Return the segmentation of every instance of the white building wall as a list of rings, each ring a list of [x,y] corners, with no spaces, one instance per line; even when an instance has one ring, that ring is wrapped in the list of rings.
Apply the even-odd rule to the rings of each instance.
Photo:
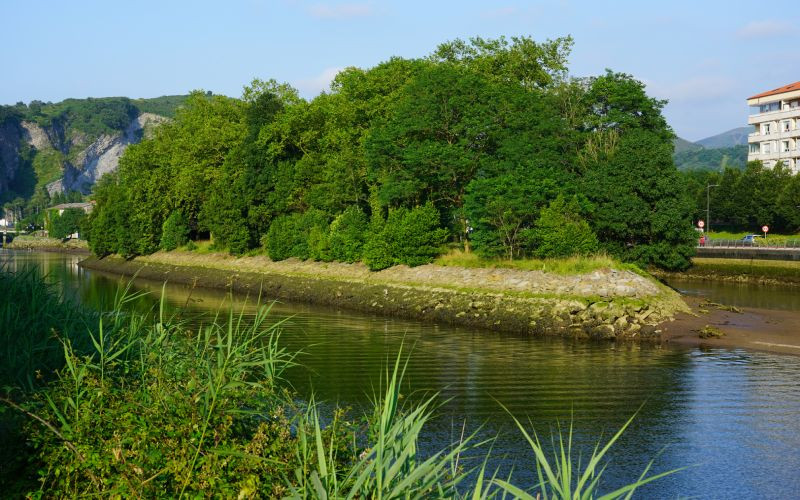
[[[748,161],[760,160],[767,168],[772,168],[780,161],[795,173],[800,172],[800,90],[793,91],[759,98],[749,99],[748,104],[756,110],[748,117],[748,123],[753,126],[753,132],[748,135],[749,150],[748,155]]]

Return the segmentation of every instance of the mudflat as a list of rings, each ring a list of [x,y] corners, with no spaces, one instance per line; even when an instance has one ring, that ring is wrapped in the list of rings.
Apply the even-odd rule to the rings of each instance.
[[[737,308],[712,303],[697,297],[683,297],[691,309],[691,313],[678,313],[673,321],[662,323],[659,327],[662,332],[662,341],[666,343],[696,347],[736,348],[796,355],[800,355],[800,311],[788,311],[742,307]],[[707,326],[722,333],[722,337],[701,338],[700,334]]]

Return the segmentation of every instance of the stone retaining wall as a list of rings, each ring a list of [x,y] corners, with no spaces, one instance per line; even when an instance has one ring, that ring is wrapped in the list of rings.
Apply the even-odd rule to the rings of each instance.
[[[526,271],[512,271],[511,284],[502,279],[487,280],[491,273],[507,274],[502,270],[449,268],[425,266],[444,270],[395,268],[379,273],[363,274],[357,265],[300,262],[272,263],[292,267],[295,272],[277,272],[274,265],[267,271],[255,272],[235,258],[238,270],[167,264],[153,261],[165,257],[157,255],[128,261],[114,257],[99,259],[91,257],[81,262],[82,267],[149,279],[206,287],[231,289],[238,292],[261,293],[263,297],[328,305],[372,313],[473,327],[533,334],[605,339],[641,339],[658,340],[661,336],[657,325],[687,307],[676,293],[636,274],[618,276],[622,271],[606,271],[577,276],[562,276]],[[531,282],[555,282],[555,291],[572,283],[571,293],[532,289]],[[442,282],[450,272],[460,277],[448,283]],[[519,276],[528,277],[528,285],[522,286]],[[351,274],[343,273],[343,266],[351,266]],[[296,272],[298,267],[305,269],[305,273]]]

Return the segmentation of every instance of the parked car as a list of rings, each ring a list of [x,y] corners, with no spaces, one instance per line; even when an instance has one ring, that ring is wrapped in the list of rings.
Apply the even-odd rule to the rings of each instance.
[[[741,240],[745,245],[749,246],[753,246],[756,244],[756,240],[759,236],[760,235],[751,234],[749,235],[745,235]]]

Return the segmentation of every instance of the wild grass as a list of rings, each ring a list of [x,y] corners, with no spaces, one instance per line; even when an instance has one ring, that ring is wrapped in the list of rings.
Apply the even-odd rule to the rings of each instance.
[[[13,325],[17,336],[24,336],[28,329],[59,332],[53,335],[39,334],[39,343],[17,343],[17,349],[29,349],[17,371],[31,371],[33,354],[46,347],[54,367],[59,365],[53,352],[58,351],[61,362],[53,380],[30,387],[30,375],[11,377],[0,401],[0,406],[24,421],[21,440],[9,440],[20,460],[0,474],[3,491],[13,496],[79,497],[88,495],[105,497],[342,498],[504,498],[509,495],[527,498],[593,498],[599,495],[605,455],[630,421],[602,448],[598,445],[585,468],[571,456],[571,430],[566,442],[559,436],[560,449],[555,462],[548,462],[542,444],[517,422],[522,436],[535,453],[539,482],[523,486],[488,470],[490,454],[472,433],[441,450],[421,454],[419,443],[439,404],[437,394],[413,404],[401,395],[408,359],[400,352],[391,368],[387,367],[381,390],[362,419],[350,420],[341,409],[325,420],[316,402],[300,403],[282,378],[285,370],[295,365],[297,354],[280,347],[280,322],[270,322],[270,305],[261,306],[253,317],[232,310],[221,311],[204,326],[190,328],[166,310],[164,299],[148,314],[129,313],[125,307],[138,298],[128,290],[119,292],[112,311],[100,314],[83,312],[46,287],[33,272],[1,277],[13,284],[16,302],[32,301],[41,318],[30,324],[4,310],[0,326]],[[618,498],[673,471],[648,476],[651,463],[637,480],[603,498]],[[483,462],[466,467],[462,455],[476,452],[484,456]],[[51,325],[70,324],[70,333]]]
[[[600,254],[592,256],[578,256],[561,259],[525,259],[511,260],[496,258],[483,258],[474,253],[467,253],[459,249],[452,249],[447,253],[440,256],[433,263],[437,265],[471,268],[500,268],[541,271],[565,275],[589,273],[599,269],[638,270],[635,265],[623,263],[605,254]]]

